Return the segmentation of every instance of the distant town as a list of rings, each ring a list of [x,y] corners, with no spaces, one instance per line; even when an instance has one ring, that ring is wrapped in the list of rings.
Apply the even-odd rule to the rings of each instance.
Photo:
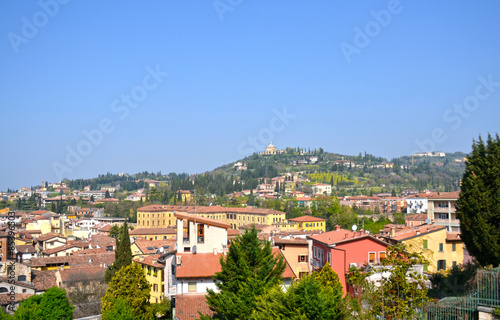
[[[386,257],[389,246],[403,242],[411,251],[425,254],[428,262],[415,269],[422,275],[431,275],[474,262],[463,243],[456,208],[465,161],[464,153],[448,154],[441,152],[419,153],[389,161],[369,155],[345,156],[328,153],[321,149],[288,148],[280,150],[270,142],[266,150],[201,175],[148,173],[129,174],[125,173],[103,175],[92,179],[67,180],[55,182],[43,181],[38,185],[0,193],[0,220],[1,262],[0,304],[5,308],[14,301],[16,309],[23,300],[54,287],[63,288],[75,307],[74,319],[99,315],[107,285],[104,281],[106,270],[114,263],[117,240],[116,229],[126,222],[129,227],[130,247],[133,261],[141,266],[151,287],[149,303],[175,300],[173,310],[178,319],[195,319],[199,312],[210,313],[206,300],[207,289],[218,290],[213,276],[222,269],[219,260],[227,254],[232,240],[253,227],[257,228],[259,240],[270,242],[274,255],[283,257],[287,265],[282,278],[286,286],[320,269],[328,263],[339,276],[343,294],[352,293],[353,287],[346,278],[346,269],[379,265]],[[15,250],[9,250],[9,241],[14,242]],[[14,269],[15,281],[8,281]],[[15,291],[15,301],[7,294]]]

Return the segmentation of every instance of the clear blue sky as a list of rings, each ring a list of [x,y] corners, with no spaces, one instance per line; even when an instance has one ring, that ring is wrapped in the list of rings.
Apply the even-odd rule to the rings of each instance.
[[[42,180],[54,182],[62,178],[90,178],[102,173],[151,171],[201,173],[264,149],[271,139],[278,148],[301,146],[345,154],[371,153],[389,159],[419,151],[469,152],[473,139],[500,131],[500,2],[492,0],[479,1],[326,1],[266,1],[262,0],[178,1],[59,1],[54,0],[28,1],[6,0],[0,2],[0,103],[2,114],[0,173],[0,190],[40,184]],[[84,131],[93,133],[90,139]]]

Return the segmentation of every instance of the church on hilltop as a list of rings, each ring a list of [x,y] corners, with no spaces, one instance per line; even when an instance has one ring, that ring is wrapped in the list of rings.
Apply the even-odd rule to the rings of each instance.
[[[281,154],[285,153],[285,150],[277,150],[276,145],[275,147],[271,141],[270,143],[266,148],[266,150],[261,152],[260,155],[270,155]]]

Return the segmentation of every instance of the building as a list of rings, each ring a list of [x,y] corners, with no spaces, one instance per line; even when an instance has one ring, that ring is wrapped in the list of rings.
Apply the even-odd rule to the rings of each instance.
[[[245,207],[200,206],[182,206],[160,205],[151,205],[137,209],[137,226],[141,228],[172,227],[176,225],[176,218],[174,213],[185,213],[197,216],[203,218],[210,218],[225,223],[229,223],[231,228],[236,229],[240,226],[251,224],[255,224],[276,225],[286,221],[286,213],[284,212],[268,209]]]
[[[381,232],[381,236],[388,242],[393,244],[401,242],[405,244],[408,251],[413,252],[421,252],[430,263],[424,266],[424,272],[430,272],[443,271],[464,262],[464,249],[463,242],[457,234],[447,233],[446,226],[423,224],[422,225],[396,228],[393,226],[388,226]]]
[[[260,155],[269,155],[282,154],[286,151],[284,150],[279,150],[275,147],[271,141],[270,143],[266,148],[266,150],[261,152]]]
[[[172,239],[176,237],[176,229],[169,227],[167,228],[138,228],[130,231],[128,235],[132,238],[140,238],[152,240],[161,240]]]
[[[300,217],[294,218],[287,220],[291,223],[293,223],[297,230],[326,232],[326,220],[321,218],[306,215]]]
[[[151,284],[151,289],[149,303],[157,303],[164,299],[165,295],[164,286],[164,273],[165,265],[161,259],[162,255],[161,253],[148,256],[142,256],[134,259],[134,261],[140,264],[146,276],[146,280]]]
[[[438,194],[432,194],[428,195],[428,209],[427,214],[429,219],[437,225],[445,226],[448,232],[460,233],[460,222],[456,214],[456,209],[455,205],[459,197],[459,191],[454,192],[445,192]]]
[[[332,192],[331,185],[329,184],[319,183],[315,183],[317,184],[312,185],[312,190],[313,194],[330,195],[331,195],[331,190]]]
[[[344,293],[348,293],[348,288],[346,280],[346,274],[349,268],[353,266],[359,268],[367,264],[376,264],[386,257],[386,250],[389,244],[366,233],[362,230],[358,232],[341,229],[338,225],[334,231],[308,236],[309,244],[310,268],[313,270],[322,268],[328,262],[332,268],[338,275],[343,288]]]
[[[277,236],[272,239],[274,245],[278,247],[285,258],[287,262],[294,274],[301,278],[309,273],[309,245],[307,239],[297,238],[290,238],[286,239]]]

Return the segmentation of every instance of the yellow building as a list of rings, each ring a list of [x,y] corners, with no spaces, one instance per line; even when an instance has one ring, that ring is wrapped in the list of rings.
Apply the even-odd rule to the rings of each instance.
[[[441,226],[424,224],[416,227],[401,227],[397,232],[394,228],[386,231],[387,235],[385,237],[388,241],[393,243],[400,242],[404,243],[410,252],[421,252],[429,260],[429,264],[424,266],[424,271],[432,273],[449,269],[456,265],[464,263],[464,250],[463,241],[459,238],[458,234],[447,233],[446,226]]]
[[[141,238],[151,240],[161,240],[172,239],[176,237],[176,230],[170,227],[168,228],[138,228],[130,231],[129,233],[130,237]]]
[[[179,190],[176,192],[176,196],[178,197],[180,193],[181,197],[181,201],[184,202],[191,202],[192,200],[192,195],[190,191],[188,190]]]
[[[327,220],[316,217],[306,215],[304,216],[303,216],[287,220],[289,221],[289,222],[294,224],[296,229],[298,230],[311,231],[318,231],[325,232],[326,230],[326,221]]]
[[[286,221],[286,213],[270,209],[243,207],[200,206],[196,207],[192,206],[151,205],[137,209],[137,227],[142,228],[172,227],[175,226],[176,220],[173,213],[187,213],[200,216],[200,217],[213,219],[230,224],[232,229],[236,229],[240,226],[251,224],[278,225]]]
[[[162,254],[156,254],[151,256],[141,257],[132,260],[140,264],[146,276],[146,280],[151,284],[151,293],[149,301],[151,303],[157,303],[164,299],[164,272],[165,264],[158,261]]]

